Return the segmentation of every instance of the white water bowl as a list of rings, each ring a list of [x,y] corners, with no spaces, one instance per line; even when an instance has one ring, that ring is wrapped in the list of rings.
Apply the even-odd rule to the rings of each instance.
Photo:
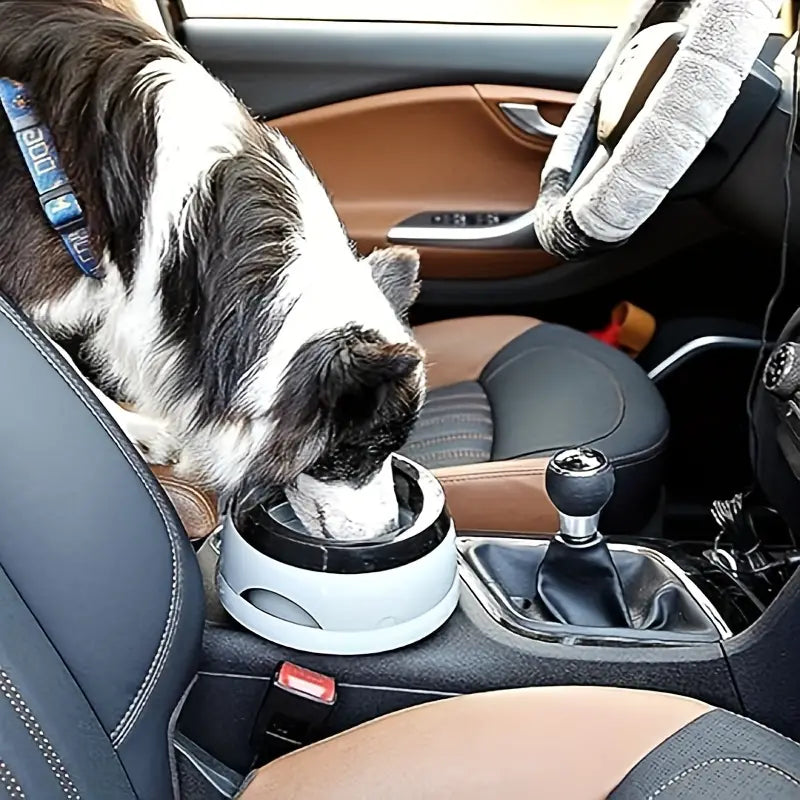
[[[235,521],[229,517],[224,520],[217,582],[220,600],[227,612],[243,626],[266,639],[301,651],[343,655],[367,654],[392,650],[418,641],[441,627],[453,613],[458,601],[460,585],[458,577],[454,527],[446,508],[443,490],[431,473],[403,456],[394,455],[393,469],[400,510],[399,532],[363,542],[338,542],[308,535],[282,496],[268,507],[260,506]]]

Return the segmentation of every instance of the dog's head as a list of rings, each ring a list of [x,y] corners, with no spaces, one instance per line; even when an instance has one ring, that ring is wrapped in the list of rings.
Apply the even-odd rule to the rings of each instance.
[[[419,349],[408,343],[390,343],[374,331],[352,326],[325,333],[307,342],[292,359],[274,411],[275,426],[287,436],[279,435],[277,446],[289,474],[298,476],[287,484],[286,495],[301,521],[310,532],[340,538],[370,538],[396,527],[398,515],[390,456],[404,444],[415,421],[422,398],[423,384]]]

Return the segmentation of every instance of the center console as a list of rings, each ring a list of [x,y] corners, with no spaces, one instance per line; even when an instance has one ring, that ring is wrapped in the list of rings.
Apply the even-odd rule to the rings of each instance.
[[[247,631],[226,614],[216,596],[219,536],[209,537],[197,553],[207,582],[208,609],[202,668],[180,716],[179,732],[217,760],[243,774],[255,764],[262,707],[277,665],[286,660],[336,679],[337,701],[313,738],[325,737],[392,711],[451,695],[512,687],[576,684],[624,686],[689,695],[747,715],[790,736],[800,737],[800,693],[795,689],[800,660],[800,576],[795,574],[792,558],[780,550],[764,552],[763,569],[748,570],[717,542],[711,525],[708,541],[679,542],[673,539],[606,540],[597,529],[601,510],[613,490],[613,470],[600,452],[578,448],[553,456],[546,477],[547,490],[560,514],[560,534],[535,536],[458,531],[457,550],[460,587],[457,606],[445,623],[423,639],[387,652],[353,656],[300,652]]]

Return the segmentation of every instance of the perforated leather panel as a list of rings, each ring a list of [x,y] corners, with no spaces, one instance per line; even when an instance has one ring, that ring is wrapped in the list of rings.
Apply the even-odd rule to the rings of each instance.
[[[764,727],[726,711],[715,710],[699,718],[679,731],[650,753],[631,771],[610,796],[609,800],[641,800],[645,799],[674,800],[686,798],[725,798],[729,800],[750,800],[754,798],[781,800],[800,797],[800,746]]]

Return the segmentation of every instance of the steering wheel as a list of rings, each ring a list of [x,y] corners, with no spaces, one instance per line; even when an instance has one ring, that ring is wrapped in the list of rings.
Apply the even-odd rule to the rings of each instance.
[[[539,199],[533,213],[534,224],[541,247],[565,260],[622,244],[649,218],[703,150],[736,99],[767,38],[782,0],[694,0],[678,21],[647,25],[647,17],[659,0],[637,0],[624,23],[618,27],[561,128],[542,171]]]

